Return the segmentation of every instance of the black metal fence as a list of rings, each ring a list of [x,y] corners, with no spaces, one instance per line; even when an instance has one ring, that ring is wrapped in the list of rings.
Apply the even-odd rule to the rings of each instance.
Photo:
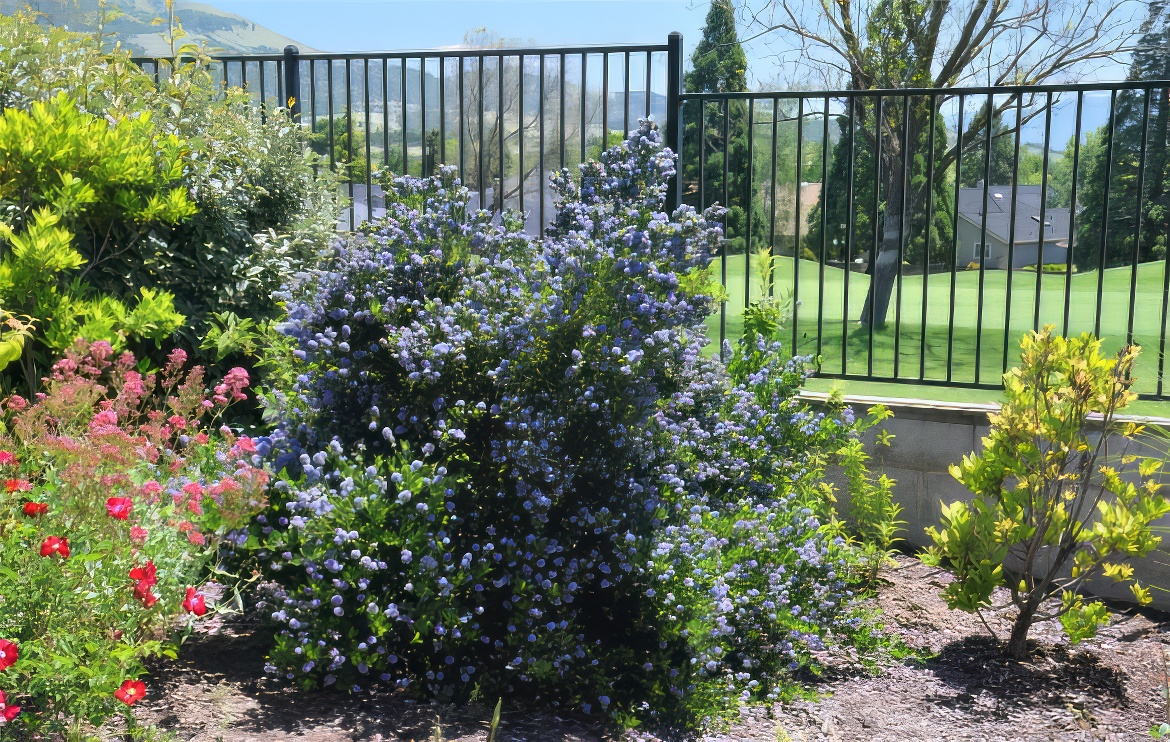
[[[477,206],[525,210],[533,232],[551,216],[548,174],[597,155],[647,115],[662,123],[668,145],[680,153],[679,174],[671,199],[702,207],[726,204],[727,248],[717,264],[729,297],[709,324],[713,341],[738,337],[744,308],[759,300],[786,301],[794,353],[820,356],[823,376],[993,389],[1016,359],[1019,336],[1048,323],[1064,334],[1094,331],[1110,349],[1132,341],[1144,347],[1136,372],[1139,393],[1163,399],[1170,269],[1170,81],[955,89],[741,93],[683,93],[681,36],[674,33],[664,45],[422,51],[367,54],[220,56],[211,65],[226,85],[243,86],[264,109],[287,108],[312,132],[313,146],[341,171],[350,202],[343,229],[382,214],[381,172],[430,174],[439,163],[456,164]],[[166,75],[165,60],[137,60],[149,72]]]
[[[529,212],[529,228],[536,230],[552,213],[547,177],[553,171],[580,163],[621,139],[643,117],[666,118],[668,83],[678,84],[667,73],[671,47],[664,45],[513,49],[436,50],[365,54],[298,54],[291,46],[284,55],[216,56],[211,71],[227,85],[247,87],[257,104],[267,109],[286,108],[312,132],[313,146],[343,173],[350,204],[342,226],[347,228],[378,217],[383,209],[380,173],[431,175],[438,164],[457,164],[464,184],[473,191],[473,205],[496,210],[507,207]],[[154,75],[167,75],[169,61],[143,58],[137,62]]]
[[[728,205],[728,248],[719,260],[720,274],[731,296],[718,315],[718,339],[738,335],[744,307],[771,294],[788,297],[792,347],[796,353],[821,356],[821,374],[849,379],[996,388],[1004,371],[1017,362],[1019,336],[1049,323],[1065,335],[1093,331],[1110,350],[1130,341],[1144,348],[1135,372],[1137,390],[1146,397],[1163,398],[1170,272],[1167,243],[1170,238],[1170,82],[1119,83],[961,89],[682,94],[681,184],[684,201],[702,207],[716,202]]]

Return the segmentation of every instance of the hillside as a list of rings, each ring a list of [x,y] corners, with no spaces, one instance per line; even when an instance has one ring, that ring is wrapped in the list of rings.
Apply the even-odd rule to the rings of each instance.
[[[176,4],[176,13],[188,35],[184,41],[197,43],[205,41],[212,52],[237,53],[280,53],[287,44],[296,44],[303,52],[314,51],[308,47],[238,15],[226,12],[203,3],[180,0]],[[143,56],[167,56],[171,52],[162,37],[163,27],[152,24],[152,20],[166,15],[164,0],[108,0],[108,5],[118,8],[125,14],[107,25],[106,45],[121,42],[123,47]],[[73,30],[94,32],[96,25],[98,0],[0,0],[0,13],[9,14],[27,6],[43,14],[47,22]]]

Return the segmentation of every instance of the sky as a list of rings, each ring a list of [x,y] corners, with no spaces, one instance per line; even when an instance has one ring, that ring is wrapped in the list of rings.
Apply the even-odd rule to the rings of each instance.
[[[670,31],[682,32],[687,57],[700,38],[708,3],[704,0],[210,0],[208,4],[243,16],[309,46],[325,51],[376,51],[446,47],[460,44],[466,32],[480,26],[525,45],[590,45],[610,43],[664,43]],[[766,57],[767,49],[748,46],[749,70],[758,79],[771,80],[774,62]]]

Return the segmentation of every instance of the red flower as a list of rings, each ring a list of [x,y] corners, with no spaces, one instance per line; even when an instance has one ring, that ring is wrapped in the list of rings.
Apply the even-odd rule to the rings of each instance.
[[[133,567],[129,573],[130,579],[134,580],[139,584],[149,588],[157,583],[156,567],[152,561],[147,561],[144,565]]]
[[[27,480],[13,478],[9,478],[5,482],[6,491],[10,494],[19,491],[27,491],[31,490],[31,483]]]
[[[23,514],[28,517],[37,517],[45,514],[48,510],[48,505],[44,503],[29,501],[31,502],[25,502],[22,507]]]
[[[151,584],[144,582],[139,582],[135,585],[134,592],[134,597],[140,601],[145,608],[150,608],[157,602],[158,598],[151,590]]]
[[[40,549],[40,553],[42,557],[48,557],[56,555],[66,558],[70,555],[70,552],[67,538],[55,536],[49,536],[43,542]]]
[[[14,643],[8,640],[0,639],[0,672],[13,665],[17,660],[19,655],[18,646]]]
[[[0,466],[17,465],[17,458],[11,452],[5,451],[0,451]]]
[[[20,707],[8,704],[6,696],[4,692],[0,690],[0,721],[7,723],[12,721],[20,712]]]
[[[127,497],[111,497],[107,499],[107,511],[110,517],[120,520],[126,520],[129,518],[133,505],[132,499]]]
[[[201,616],[205,615],[207,611],[205,597],[202,593],[197,592],[193,586],[186,589],[186,597],[182,605],[184,610],[196,616]]]
[[[145,684],[141,681],[126,679],[114,694],[115,698],[128,706],[132,706],[144,697],[146,692]]]

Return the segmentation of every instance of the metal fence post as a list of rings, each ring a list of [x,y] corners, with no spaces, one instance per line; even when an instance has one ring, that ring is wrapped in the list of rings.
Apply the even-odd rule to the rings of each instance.
[[[300,72],[298,56],[300,51],[296,45],[287,45],[284,50],[284,78],[286,98],[285,104],[290,116],[294,122],[300,123],[301,104],[300,95]]]
[[[682,106],[681,98],[683,61],[683,35],[679,32],[673,32],[668,35],[667,88],[665,131],[665,145],[676,154],[676,173],[667,191],[666,206],[668,213],[672,213],[681,202],[682,184],[681,174]]]

